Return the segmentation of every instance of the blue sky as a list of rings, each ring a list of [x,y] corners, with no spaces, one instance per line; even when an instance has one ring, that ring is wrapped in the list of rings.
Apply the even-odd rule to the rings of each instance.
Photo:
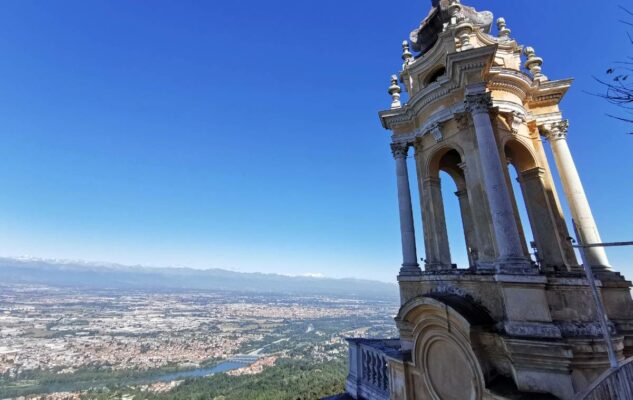
[[[58,1],[8,0],[0,3],[0,160],[0,255],[92,260],[161,266],[174,265],[294,274],[317,273],[335,277],[352,276],[394,281],[401,262],[394,167],[389,148],[389,135],[380,125],[376,111],[389,107],[388,80],[400,65],[400,43],[428,12],[430,0],[410,0],[401,2],[324,0],[319,2],[234,0],[230,1]],[[633,190],[633,137],[624,133],[631,128],[604,115],[613,108],[584,92],[601,90],[591,78],[633,51],[618,20],[617,0],[590,7],[573,1],[475,0],[464,2],[505,17],[515,39],[535,47],[549,78],[576,77],[576,82],[562,106],[571,123],[569,141],[604,241],[632,240]],[[458,264],[465,259],[455,198],[446,202],[452,245]],[[610,251],[613,266],[633,276],[633,248]],[[424,254],[421,231],[418,227],[418,253]]]

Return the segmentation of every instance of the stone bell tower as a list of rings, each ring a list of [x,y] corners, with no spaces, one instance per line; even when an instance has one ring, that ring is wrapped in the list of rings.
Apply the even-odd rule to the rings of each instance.
[[[350,371],[346,385],[348,395],[356,399],[456,400],[517,398],[520,394],[530,394],[528,398],[556,398],[570,400],[610,366],[588,283],[576,258],[544,148],[550,145],[578,236],[583,245],[602,242],[566,139],[569,124],[558,106],[573,80],[550,80],[542,71],[543,60],[529,47],[523,47],[512,36],[503,17],[496,20],[496,33],[492,33],[493,17],[490,12],[479,12],[457,0],[435,0],[428,16],[403,44],[401,71],[390,80],[391,109],[379,113],[382,126],[391,132],[391,146],[396,166],[403,260],[398,277],[402,304],[396,319],[401,338],[390,340],[350,339]],[[619,359],[633,356],[633,302],[629,290],[632,284],[612,269],[602,247],[587,248],[587,258],[598,280]],[[440,180],[442,170],[456,183],[469,265],[454,265],[449,245]],[[407,158],[413,155],[421,203],[425,265],[419,266]],[[531,226],[522,226],[515,197],[522,195]],[[538,259],[532,259],[526,244],[525,231],[531,227]],[[516,169],[521,193],[514,193],[508,168]],[[401,99],[402,89],[408,94],[406,103]]]

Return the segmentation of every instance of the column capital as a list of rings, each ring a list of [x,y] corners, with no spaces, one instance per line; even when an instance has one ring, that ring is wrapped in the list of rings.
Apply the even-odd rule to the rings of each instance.
[[[407,143],[391,143],[391,150],[394,158],[397,159],[402,158],[406,158],[408,154],[409,146],[411,146]]]
[[[540,127],[541,132],[549,141],[566,140],[569,126],[569,120],[561,120],[554,122],[545,124]]]
[[[465,97],[465,105],[467,111],[473,114],[483,113],[487,113],[492,106],[492,98],[490,92],[482,92],[478,93],[467,94]]]

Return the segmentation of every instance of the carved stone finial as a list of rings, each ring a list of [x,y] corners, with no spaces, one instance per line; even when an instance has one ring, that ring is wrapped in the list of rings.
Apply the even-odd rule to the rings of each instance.
[[[472,48],[470,40],[471,35],[474,30],[473,24],[466,20],[463,20],[455,29],[455,35],[459,40],[460,50],[466,50]]]
[[[464,19],[463,8],[462,8],[460,0],[450,0],[448,9],[448,13],[450,16],[450,25],[457,25],[460,21]]]
[[[502,18],[498,18],[497,22],[498,32],[498,37],[503,40],[505,40],[509,39],[509,36],[511,32],[511,30],[507,28],[506,21],[505,19],[501,17]]]
[[[391,78],[391,84],[388,90],[388,92],[392,97],[391,109],[399,108],[401,107],[401,103],[400,98],[401,89],[398,83],[398,78],[396,75],[392,75]]]
[[[534,80],[540,81],[544,81],[548,79],[542,72],[542,68],[543,60],[542,58],[536,56],[535,50],[531,47],[526,47],[524,51],[525,55],[526,55],[527,59],[524,65],[528,70],[532,73]]]
[[[403,68],[411,62],[413,58],[413,56],[409,48],[409,42],[405,39],[402,43],[402,58],[404,62],[403,67]]]
[[[547,140],[551,141],[562,140],[566,140],[569,126],[569,120],[561,120],[556,122],[550,123],[543,125],[541,130]]]
[[[467,111],[473,114],[484,113],[488,113],[490,108],[492,107],[492,98],[490,93],[486,92],[484,93],[479,93],[466,95],[465,101],[466,111]]]
[[[408,154],[409,146],[409,144],[405,143],[391,143],[391,147],[392,153],[395,159],[402,158],[406,158]]]

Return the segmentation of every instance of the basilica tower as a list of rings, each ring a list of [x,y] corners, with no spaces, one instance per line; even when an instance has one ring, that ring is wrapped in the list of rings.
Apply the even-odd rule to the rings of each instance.
[[[552,80],[543,72],[543,62],[534,49],[519,44],[502,18],[495,20],[490,12],[480,12],[456,0],[435,0],[428,15],[403,44],[402,67],[389,86],[391,108],[379,113],[382,126],[391,132],[391,147],[396,167],[403,261],[398,276],[401,304],[396,320],[400,338],[389,340],[350,339],[350,370],[346,385],[347,396],[357,399],[427,400],[511,399],[521,395],[571,400],[610,366],[588,283],[575,255],[570,235],[587,245],[602,242],[566,139],[571,126],[558,106],[572,83],[572,79]],[[633,356],[633,301],[630,294],[631,283],[613,269],[602,247],[587,248],[586,258],[598,280],[619,360]],[[440,171],[455,182],[467,249],[467,265],[455,265],[450,251],[441,188]],[[553,179],[553,172],[559,175],[575,227],[567,227]],[[415,235],[411,191],[418,189],[423,233]],[[523,196],[530,226],[522,225],[515,196]],[[531,255],[525,239],[525,231],[531,227],[537,257]],[[509,168],[515,169],[521,193],[514,193]],[[544,146],[551,147],[556,169],[548,164]],[[409,173],[417,174],[417,189],[409,186]],[[416,243],[423,242],[425,254],[418,256]]]

